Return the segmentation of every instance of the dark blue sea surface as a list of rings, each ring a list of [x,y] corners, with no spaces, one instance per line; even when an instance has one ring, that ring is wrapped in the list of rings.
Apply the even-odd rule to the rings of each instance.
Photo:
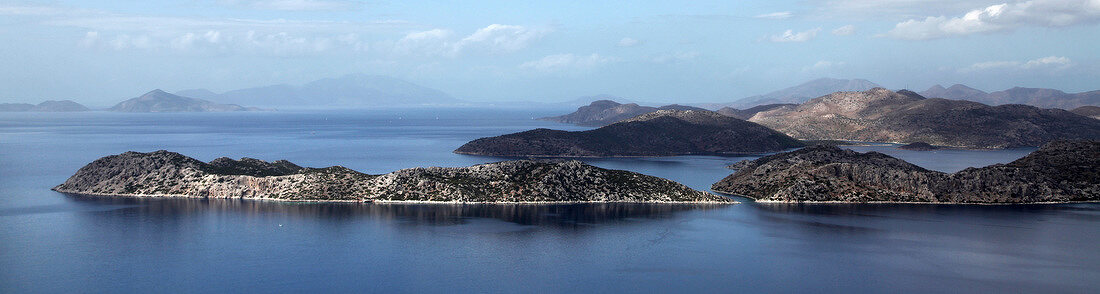
[[[171,150],[206,161],[222,156],[286,159],[304,166],[342,165],[366,173],[382,173],[419,166],[465,166],[503,159],[452,154],[452,150],[472,139],[542,127],[579,131],[581,127],[532,120],[563,111],[502,109],[373,109],[295,112],[127,114],[123,113],[0,113],[0,293],[239,292],[679,292],[882,293],[1096,293],[1100,283],[1100,204],[1029,205],[809,204],[759,204],[743,199],[738,205],[630,204],[511,205],[296,203],[245,200],[167,199],[71,196],[49,191],[85,164],[102,156],[131,151]],[[591,164],[664,177],[704,190],[731,172],[725,166],[747,158],[687,156],[649,158],[583,159]],[[946,150],[926,152],[900,150],[891,145],[848,147],[856,150],[884,152],[933,170],[949,171],[1012,161],[1034,149],[984,151]]]

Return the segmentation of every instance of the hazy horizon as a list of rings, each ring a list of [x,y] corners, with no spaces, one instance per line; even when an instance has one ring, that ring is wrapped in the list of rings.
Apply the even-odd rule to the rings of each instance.
[[[908,1],[830,0],[749,2],[636,3],[626,6],[613,3],[510,2],[446,3],[419,1],[382,3],[340,0],[247,1],[241,0],[112,2],[108,1],[1,1],[0,66],[7,68],[0,81],[0,103],[72,100],[89,105],[109,105],[159,88],[169,92],[200,88],[218,92],[278,84],[298,84],[355,73],[391,76],[448,93],[455,98],[473,102],[539,101],[558,102],[604,93],[642,102],[727,102],[800,84],[818,78],[866,79],[892,89],[924,90],[935,84],[963,84],[990,92],[1017,86],[1051,88],[1072,92],[1096,90],[1100,68],[1095,35],[1100,25],[1100,0],[966,1]]]

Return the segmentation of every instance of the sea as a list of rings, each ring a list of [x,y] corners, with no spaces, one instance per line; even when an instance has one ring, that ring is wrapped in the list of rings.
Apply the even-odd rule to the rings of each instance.
[[[1100,203],[1028,205],[842,204],[791,204],[755,203],[743,197],[734,205],[644,204],[420,204],[308,203],[214,199],[98,197],[68,195],[50,191],[84,165],[100,157],[130,151],[172,150],[207,162],[221,156],[291,161],[307,167],[343,166],[375,175],[405,168],[433,166],[458,167],[509,159],[455,154],[451,151],[469,140],[538,128],[582,130],[587,128],[534,119],[570,111],[566,109],[479,108],[386,108],[218,113],[0,113],[0,293],[329,293],[687,293],[1096,293],[1100,287]],[[752,157],[680,156],[581,160],[600,167],[627,170],[667,178],[703,191],[732,172],[726,166]],[[1016,160],[1035,149],[906,151],[889,144],[845,147],[862,152],[879,151],[933,170],[949,172]]]

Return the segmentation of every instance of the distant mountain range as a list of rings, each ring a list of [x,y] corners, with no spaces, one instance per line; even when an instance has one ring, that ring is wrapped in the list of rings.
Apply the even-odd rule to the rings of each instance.
[[[179,90],[176,95],[192,97],[227,103],[268,107],[321,107],[344,106],[396,106],[456,104],[463,102],[441,91],[391,77],[374,75],[354,74],[335,78],[320,79],[300,86],[282,84],[228,91],[220,94],[204,89]]]
[[[27,103],[0,103],[0,112],[74,112],[89,111],[90,109],[78,103],[68,100],[47,100],[36,105]]]
[[[1015,87],[1007,90],[992,92],[987,92],[958,84],[946,88],[940,85],[936,85],[918,93],[924,97],[974,101],[990,105],[1019,104],[1029,105],[1044,108],[1052,108],[1071,109],[1083,106],[1100,106],[1100,90],[1078,93],[1068,93],[1055,89]],[[724,108],[728,108],[725,113],[737,113],[736,117],[741,117],[751,112],[741,112],[750,108],[767,105],[786,104],[797,104],[805,102],[811,99],[837,92],[856,91],[863,91],[882,86],[873,82],[862,79],[844,79],[820,78],[795,86],[771,92],[766,94],[747,97],[733,102],[725,103],[711,103],[691,104],[705,108],[717,110]]]
[[[543,120],[574,124],[588,126],[603,126],[640,115],[666,109],[675,110],[706,110],[701,108],[674,104],[658,107],[640,106],[635,103],[630,103],[624,104],[609,100],[597,100],[586,106],[582,106],[576,111],[572,113],[560,116],[539,118]]]
[[[975,101],[991,105],[1022,104],[1045,108],[1052,108],[1071,109],[1083,106],[1100,106],[1100,90],[1077,93],[1067,93],[1055,89],[1015,87],[1010,89],[988,93],[960,84],[956,84],[947,88],[937,85],[919,93],[923,96],[930,97]]]
[[[893,91],[881,88],[855,92],[839,92],[813,99],[794,107],[782,107],[758,113],[749,120],[801,139],[828,139],[857,141],[909,143],[924,142],[936,145],[976,148],[1003,148],[1029,146],[1040,146],[1050,141],[1069,139],[1100,140],[1100,121],[1059,109],[1045,109],[1024,105],[1010,105],[992,106],[972,101],[926,98],[909,90]]]
[[[220,104],[202,99],[186,97],[172,94],[157,89],[149,92],[141,96],[123,101],[108,109],[109,111],[124,112],[219,112],[242,111],[255,111],[261,109],[253,107],[245,107],[233,104]]]

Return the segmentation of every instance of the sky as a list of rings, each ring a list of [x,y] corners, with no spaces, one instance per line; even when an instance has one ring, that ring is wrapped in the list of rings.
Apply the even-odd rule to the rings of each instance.
[[[665,1],[389,1],[326,0],[68,1],[0,1],[0,102],[36,102],[49,99],[68,99],[91,105],[109,105],[157,88],[172,91],[202,87],[216,92],[276,84],[302,84],[318,79],[360,73],[394,76],[471,101],[564,101],[587,95],[608,94],[640,101],[679,102],[726,102],[787,87],[820,77],[867,79],[890,88],[923,90],[935,84],[964,84],[990,92],[1016,86],[1054,88],[1072,92],[1100,90],[1100,0],[1033,0],[1029,1],[929,0]]]

